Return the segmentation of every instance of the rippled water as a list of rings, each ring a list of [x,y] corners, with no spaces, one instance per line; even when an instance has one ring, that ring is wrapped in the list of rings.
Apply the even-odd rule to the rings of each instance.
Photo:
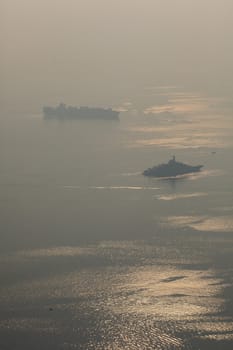
[[[232,139],[233,133],[231,112],[224,108],[223,100],[182,92],[168,92],[168,101],[154,107],[153,100],[140,113],[130,104],[132,110],[121,114],[121,121],[117,123],[76,121],[65,123],[44,121],[41,116],[8,116],[7,120],[2,116],[3,135],[1,153],[2,166],[0,177],[1,200],[0,205],[2,226],[0,264],[1,285],[0,290],[0,348],[6,349],[231,349],[233,344],[232,301],[233,242],[232,149]],[[204,164],[203,171],[174,179],[147,179],[141,175],[142,171],[152,165],[168,160],[174,152],[179,160],[194,164]]]
[[[224,288],[228,285],[229,272],[224,268],[224,275],[210,263],[211,257],[206,255],[211,243],[215,254],[218,246],[225,246],[224,240],[209,239],[209,241],[200,237],[186,240],[180,238],[177,242],[165,240],[154,241],[149,244],[144,241],[107,241],[85,247],[62,247],[22,251],[1,258],[1,266],[13,266],[15,276],[5,276],[4,285],[1,289],[0,300],[2,310],[0,328],[5,343],[13,344],[11,337],[13,333],[16,342],[25,346],[39,348],[43,345],[48,347],[91,349],[125,348],[150,349],[158,348],[165,349],[185,349],[208,348],[208,343],[232,340],[233,330],[232,317],[225,312]],[[199,240],[203,241],[200,250]],[[27,334],[27,341],[22,337]]]

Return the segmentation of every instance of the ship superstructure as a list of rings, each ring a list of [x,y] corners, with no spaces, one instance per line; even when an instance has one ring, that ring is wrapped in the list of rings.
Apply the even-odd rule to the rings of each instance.
[[[193,166],[180,162],[176,162],[175,156],[173,156],[171,160],[170,159],[168,163],[160,164],[151,168],[146,169],[143,173],[143,175],[151,177],[176,177],[176,176],[195,172],[199,172],[203,166],[204,165],[199,165]]]
[[[119,112],[110,108],[105,108],[93,107],[95,108],[84,106],[78,107],[72,106],[68,106],[64,103],[60,103],[57,107],[51,107],[47,106],[43,107],[43,113],[45,118],[48,119],[98,119],[111,120],[115,120],[119,119]]]

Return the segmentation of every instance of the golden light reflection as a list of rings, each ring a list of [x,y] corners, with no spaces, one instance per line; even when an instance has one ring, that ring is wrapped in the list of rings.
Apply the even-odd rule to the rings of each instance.
[[[97,190],[131,190],[135,191],[142,190],[157,190],[161,188],[157,187],[139,186],[89,186],[88,189]],[[68,186],[64,186],[64,188],[69,189],[79,189],[82,187],[74,185],[70,185]],[[130,173],[122,174],[125,176],[130,176],[137,175],[141,174],[141,172],[138,172],[134,173]]]
[[[159,90],[157,86],[155,95],[159,101],[159,96],[163,97],[156,105],[152,105],[144,108],[144,116],[143,125],[139,126],[131,126],[130,131],[137,137],[132,137],[128,147],[156,146],[174,149],[178,149],[217,148],[231,147],[233,144],[233,131],[232,114],[224,107],[226,100],[222,98],[203,97],[199,94],[179,91],[172,91],[167,88]]]
[[[166,148],[179,149],[192,149],[207,148],[205,147],[212,148],[222,148],[226,147],[226,142],[223,140],[209,139],[204,137],[202,138],[195,137],[195,135],[192,135],[192,137],[188,136],[180,137],[158,137],[150,139],[139,139],[134,142],[134,144],[130,144],[129,147],[150,146],[155,146],[155,145]]]
[[[171,92],[173,91],[163,92],[163,91],[158,95],[162,96],[167,97],[167,104],[159,104],[152,106],[148,107],[144,110],[144,114],[157,114],[161,113],[168,112],[176,114],[185,114],[206,113],[214,110],[219,103],[225,101],[221,98],[214,98],[202,97],[201,95],[197,94],[181,92]]]
[[[187,103],[187,101],[183,100],[175,100],[175,99],[171,101],[170,100],[171,104],[160,106],[154,106],[147,108],[144,110],[144,114],[155,114],[167,112],[180,114],[187,113],[207,112],[208,110],[208,105],[207,105],[203,102],[198,101],[194,103]]]
[[[163,195],[159,195],[156,197],[160,200],[169,201],[180,199],[184,199],[193,198],[197,197],[208,196],[208,193],[201,192],[197,192],[195,193],[179,194]]]
[[[161,117],[156,121],[157,125],[144,125],[131,127],[130,130],[134,136],[129,143],[129,147],[153,146],[157,146],[165,148],[180,149],[217,148],[224,148],[233,145],[232,130],[229,119],[222,118],[219,116],[211,116],[207,115],[205,116],[195,116],[195,119],[188,116],[185,118],[177,118],[174,116],[165,116]]]
[[[177,260],[171,257],[167,250],[165,259],[158,255],[163,254],[162,247],[158,248],[150,244],[145,246],[139,241],[104,241],[89,248],[81,247],[62,247],[46,249],[37,249],[27,252],[29,257],[39,257],[87,254],[89,253],[106,257],[106,253],[114,259],[122,256],[124,260],[128,256],[138,262],[134,265],[116,264],[109,266],[82,266],[78,263],[70,270],[57,269],[57,274],[49,274],[33,276],[29,279],[21,280],[13,285],[7,286],[0,294],[1,305],[14,302],[17,310],[21,304],[25,313],[25,305],[30,305],[26,309],[26,314],[14,315],[0,322],[0,329],[39,332],[43,335],[52,333],[62,335],[67,326],[67,316],[72,323],[68,323],[68,338],[70,335],[70,324],[74,325],[74,331],[77,336],[77,330],[76,326],[84,314],[85,320],[98,320],[94,327],[88,328],[89,324],[85,322],[85,333],[99,334],[100,326],[109,335],[105,342],[90,348],[101,349],[156,349],[185,348],[185,336],[180,338],[181,333],[185,335],[189,332],[200,337],[220,339],[232,339],[233,326],[221,312],[224,308],[223,290],[226,286],[221,278],[216,276],[216,271],[210,269],[206,270],[182,268],[184,260],[179,256]],[[149,257],[147,264],[144,260],[146,256],[156,257],[156,262]],[[51,302],[54,309],[52,313],[48,312]],[[27,316],[28,310],[33,310],[33,315]]]
[[[161,189],[157,187],[153,187],[137,186],[92,186],[89,188],[93,189],[106,190],[156,190]]]
[[[161,223],[161,224],[166,226],[178,228],[183,228],[188,227],[198,231],[215,232],[232,232],[233,234],[233,217],[231,216],[210,217],[202,216],[172,216],[167,218]]]
[[[135,271],[135,273],[128,276],[128,281],[121,286],[121,292],[128,295],[127,300],[116,300],[112,306],[116,313],[123,312],[141,314],[156,315],[162,319],[186,319],[186,320],[212,312],[217,311],[220,301],[216,296],[221,291],[221,285],[217,279],[212,275],[211,271],[205,272],[201,271],[179,270],[168,268],[167,269],[156,267],[147,267]]]
[[[119,112],[127,112],[131,110],[132,110],[133,106],[132,102],[128,100],[129,101],[124,101],[121,105],[113,109]]]

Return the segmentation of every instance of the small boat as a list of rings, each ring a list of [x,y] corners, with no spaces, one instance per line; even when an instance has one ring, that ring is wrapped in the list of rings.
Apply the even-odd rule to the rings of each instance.
[[[193,166],[180,162],[176,162],[175,156],[173,156],[171,160],[168,161],[168,163],[160,164],[151,168],[146,169],[143,173],[144,176],[153,177],[174,177],[185,174],[193,173],[195,172],[199,172],[203,166],[204,165],[199,165]]]

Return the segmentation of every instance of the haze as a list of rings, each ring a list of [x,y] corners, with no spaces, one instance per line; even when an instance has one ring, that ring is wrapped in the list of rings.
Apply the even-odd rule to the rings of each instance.
[[[63,101],[75,104],[108,105],[116,106],[135,90],[139,91],[146,86],[161,85],[175,85],[219,95],[223,94],[231,96],[233,92],[233,84],[229,77],[233,59],[233,30],[232,21],[233,3],[229,0],[178,0],[174,1],[166,0],[97,0],[70,0],[66,1],[50,0],[23,0],[19,1],[1,0],[1,85],[2,105],[7,109],[18,111],[39,111],[43,104]]]
[[[0,38],[1,44],[0,67],[0,226],[0,349],[30,350],[145,349],[182,350],[226,350],[233,349],[233,148],[233,27],[232,22],[233,0],[0,0]],[[61,101],[69,106],[108,107],[118,111],[98,109],[55,108]],[[169,161],[173,155],[181,165]],[[119,113],[119,118],[111,119]]]

